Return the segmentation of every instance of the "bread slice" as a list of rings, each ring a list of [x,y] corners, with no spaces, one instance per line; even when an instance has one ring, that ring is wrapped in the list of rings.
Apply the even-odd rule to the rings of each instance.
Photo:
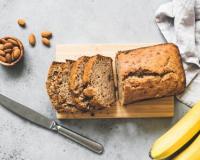
[[[66,63],[62,62],[53,62],[50,67],[49,69],[48,76],[46,83],[47,92],[50,98],[52,104],[57,111],[58,112],[68,112],[73,113],[78,111],[74,104],[73,100],[73,96],[69,89],[69,80],[70,72],[72,65],[74,62],[75,61],[67,60],[66,59]]]
[[[73,64],[70,76],[70,80],[69,82],[71,91],[74,95],[74,103],[75,103],[77,108],[84,111],[89,109],[89,108],[88,104],[87,99],[84,98],[83,91],[84,87],[83,80],[83,76],[85,65],[88,62],[89,58],[90,57],[85,56],[81,56],[83,57],[77,58],[79,59],[75,62]]]
[[[116,60],[116,66],[118,79],[118,83],[119,99],[122,104],[127,104],[135,101],[159,97],[175,95],[180,93],[184,91],[185,87],[186,80],[180,55],[179,51],[176,45],[169,43],[161,44],[153,46],[140,48],[126,51],[121,51],[117,53]]]
[[[115,88],[113,71],[112,60],[110,57],[105,57],[100,55],[96,55],[96,56],[91,57],[86,64],[84,70],[83,80],[85,88],[83,92],[85,98],[89,100],[89,103],[90,107],[94,107],[98,109],[102,108],[109,107],[115,102]]]

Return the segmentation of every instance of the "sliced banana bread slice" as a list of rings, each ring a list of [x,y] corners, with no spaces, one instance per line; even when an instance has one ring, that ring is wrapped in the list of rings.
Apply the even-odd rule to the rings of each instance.
[[[92,108],[94,107],[98,109],[108,107],[115,102],[115,88],[113,71],[112,60],[110,57],[100,56],[102,55],[98,55],[91,57],[86,64],[84,70],[83,80],[85,87],[83,93],[85,97],[85,98],[89,100],[89,104]]]
[[[69,89],[69,80],[70,72],[72,65],[75,62],[67,59],[66,62],[53,62],[50,67],[49,69],[48,76],[46,83],[47,92],[50,98],[52,104],[57,111],[58,112],[72,112],[70,113],[76,112],[78,111],[75,106],[73,101],[73,97],[71,92]]]
[[[75,104],[77,105],[75,106],[81,110],[85,110],[84,111],[89,109],[88,105],[88,101],[84,98],[83,91],[84,87],[83,80],[83,76],[85,65],[88,62],[89,58],[90,57],[85,56],[81,56],[83,57],[78,58],[76,62],[73,63],[72,69],[71,71],[69,85],[71,90],[74,95],[74,99],[73,99]]]

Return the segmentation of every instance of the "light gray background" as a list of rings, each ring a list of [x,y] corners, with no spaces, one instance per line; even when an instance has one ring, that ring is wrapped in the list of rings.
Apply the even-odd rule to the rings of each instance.
[[[24,0],[0,0],[0,38],[8,35],[15,36],[23,41],[25,48],[25,56],[24,61],[13,68],[7,68],[0,66],[0,93],[4,94],[16,100],[49,117],[55,117],[45,90],[45,81],[48,68],[54,57],[56,44],[73,43],[151,43],[164,41],[154,21],[154,14],[159,5],[167,1],[165,0],[73,0],[34,0],[30,1]],[[177,102],[175,112],[175,117],[171,119],[135,119],[103,120],[69,120],[62,123],[79,132],[100,142],[105,145],[105,151],[103,155],[99,156],[60,136],[31,124],[17,117],[0,106],[0,160],[44,160],[67,159],[75,160],[79,159],[84,160],[92,160],[96,159],[105,160],[149,160],[148,154],[151,144],[163,133],[178,119],[182,116],[188,108]],[[46,29],[52,31],[54,36],[51,42],[53,46],[50,48],[44,47],[41,43],[40,32]],[[28,36],[31,32],[36,33],[37,43],[35,48],[30,47],[27,40]],[[16,22],[18,18],[25,18],[27,23],[27,28],[23,29],[18,26]]]

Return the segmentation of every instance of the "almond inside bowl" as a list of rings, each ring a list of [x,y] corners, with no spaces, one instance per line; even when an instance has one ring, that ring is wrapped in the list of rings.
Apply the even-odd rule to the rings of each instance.
[[[0,64],[1,64],[5,66],[13,66],[21,60],[24,54],[24,48],[22,42],[18,39],[14,37],[5,37],[0,39]]]

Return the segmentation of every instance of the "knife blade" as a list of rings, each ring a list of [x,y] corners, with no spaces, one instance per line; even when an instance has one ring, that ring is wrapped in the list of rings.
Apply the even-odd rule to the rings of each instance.
[[[14,113],[22,117],[23,118],[28,120],[31,121],[31,122],[48,129],[51,129],[51,127],[54,122],[46,117],[35,111],[17,102],[16,102],[9,98],[1,94],[0,95],[0,104],[4,106],[5,108]]]
[[[52,120],[33,110],[11,99],[1,94],[0,95],[0,104],[4,107],[10,111],[23,118],[37,125],[42,127],[53,131],[56,131],[60,134],[81,145],[94,152],[99,154],[103,153],[104,148],[103,147],[101,144],[95,141],[81,135],[59,124],[54,120]]]

